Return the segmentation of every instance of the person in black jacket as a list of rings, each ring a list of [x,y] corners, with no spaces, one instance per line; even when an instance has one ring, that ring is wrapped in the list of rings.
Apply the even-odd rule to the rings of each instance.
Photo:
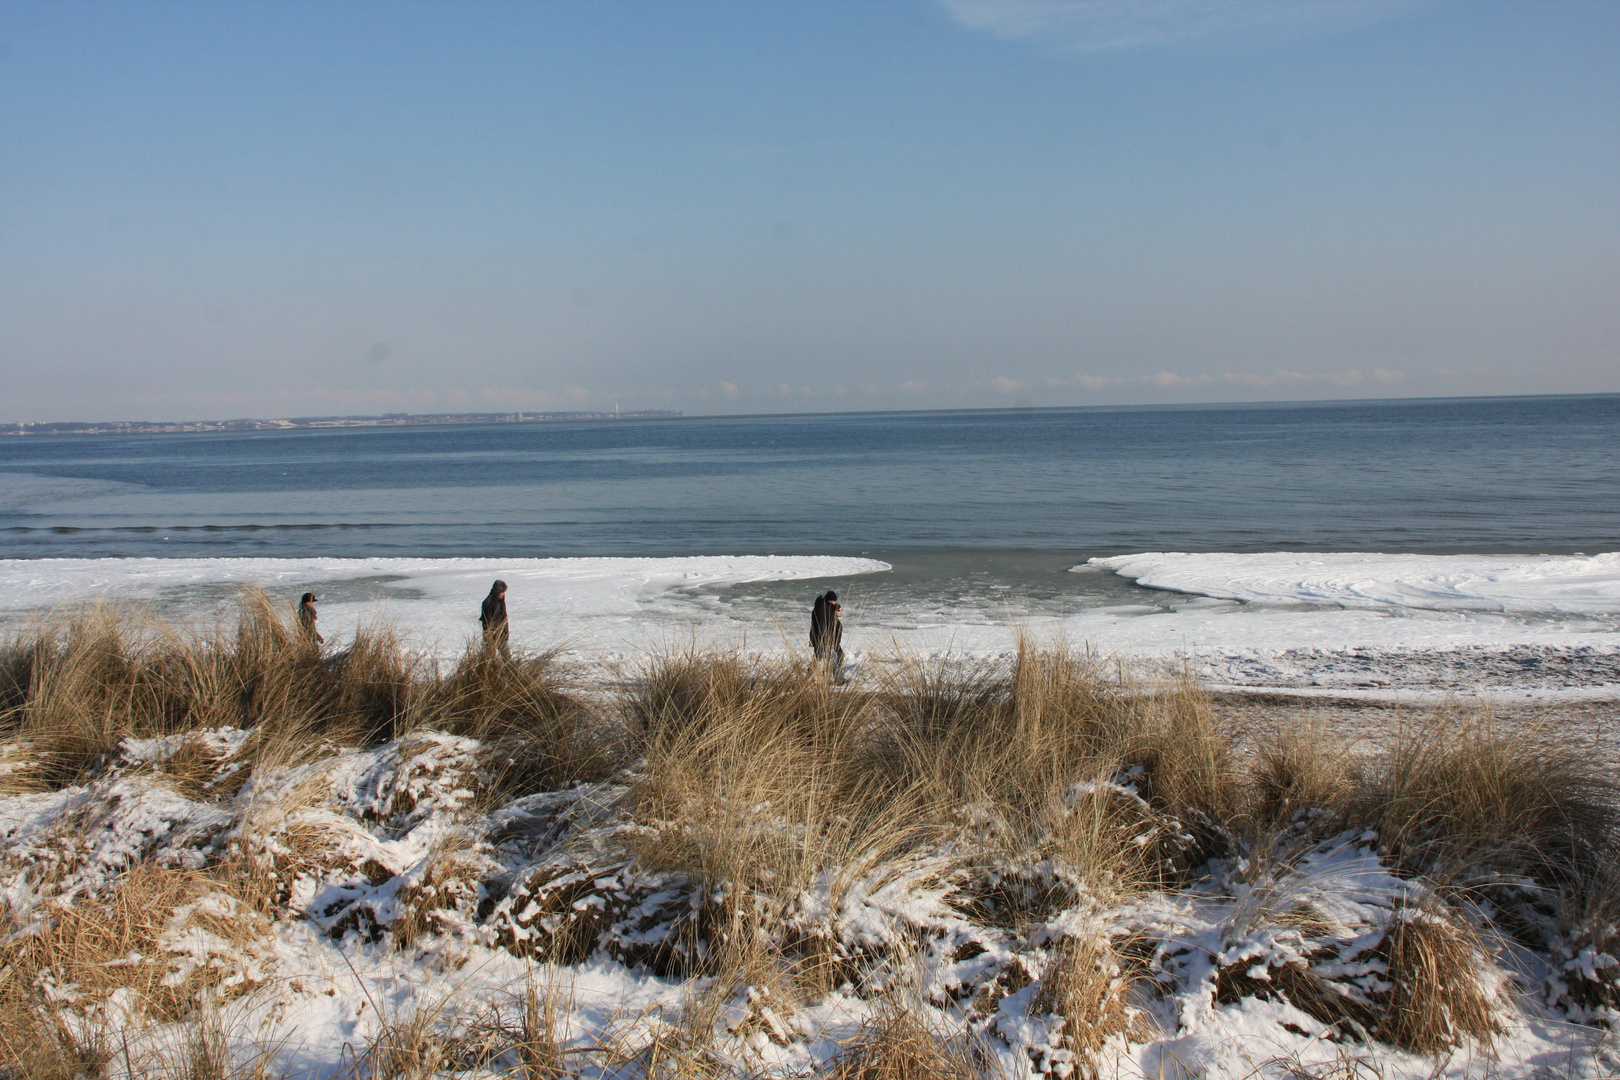
[[[316,629],[317,615],[315,604],[318,598],[311,592],[306,592],[301,597],[297,611],[297,619],[300,632],[307,643],[317,647],[324,643],[324,638]]]
[[[498,579],[493,582],[490,592],[482,602],[480,618],[486,647],[492,646],[498,649],[503,658],[510,659],[508,617],[505,603],[506,583]]]
[[[835,591],[830,590],[823,595],[817,597],[812,610],[810,640],[816,659],[823,661],[836,661],[838,671],[842,669],[844,655],[841,645],[842,629],[840,619],[841,608]]]

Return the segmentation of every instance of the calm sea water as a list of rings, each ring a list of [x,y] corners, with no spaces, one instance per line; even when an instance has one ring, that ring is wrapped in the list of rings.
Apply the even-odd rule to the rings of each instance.
[[[1075,556],[1150,550],[1590,551],[1620,545],[1620,395],[1529,399],[1433,400],[1321,405],[892,414],[140,436],[18,437],[0,441],[0,554],[7,557],[156,555],[411,556],[758,553],[901,554],[908,566],[948,557],[1071,563]]]

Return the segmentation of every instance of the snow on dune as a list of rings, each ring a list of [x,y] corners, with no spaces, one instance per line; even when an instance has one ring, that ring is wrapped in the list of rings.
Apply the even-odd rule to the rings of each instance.
[[[1145,587],[1252,603],[1332,605],[1345,608],[1541,614],[1607,615],[1620,613],[1620,552],[1572,556],[1383,554],[1379,553],[1191,553],[1157,552],[1091,559],[1076,571],[1094,567],[1110,570]]]
[[[109,1032],[118,1051],[102,1076],[152,1076],[199,1029],[217,1046],[287,1077],[536,1075],[530,1052],[557,1042],[573,1076],[671,1075],[691,1061],[714,1077],[831,1077],[893,1001],[933,1032],[965,1035],[989,1078],[1201,1076],[1212,1080],[1345,1076],[1417,1080],[1614,1075],[1613,1034],[1583,1021],[1612,1022],[1612,946],[1575,951],[1550,915],[1526,922],[1540,888],[1527,877],[1513,908],[1469,908],[1473,918],[1534,927],[1512,942],[1493,926],[1451,978],[1479,994],[1497,1031],[1430,1058],[1367,1039],[1361,1026],[1402,1007],[1382,944],[1398,924],[1453,925],[1444,903],[1424,880],[1401,876],[1362,830],[1287,833],[1288,859],[1213,859],[1193,867],[1187,882],[1113,897],[1077,887],[1039,818],[1027,854],[980,846],[1008,836],[999,805],[983,800],[955,808],[945,836],[827,865],[798,893],[746,874],[716,891],[693,874],[699,854],[659,867],[636,858],[638,838],[693,835],[633,796],[644,773],[541,790],[492,806],[503,748],[428,728],[376,747],[335,747],[305,763],[254,760],[243,730],[216,728],[123,742],[98,773],[51,792],[0,793],[0,909],[21,929],[5,942],[36,965],[10,968],[14,982],[39,991],[57,1025]],[[1196,849],[1182,822],[1141,798],[1133,771],[1068,786],[1062,816],[1102,806],[1142,845],[1182,858]],[[757,946],[781,964],[755,983],[712,980],[693,959],[727,924],[692,912],[754,912]],[[1081,944],[1105,976],[1103,1006],[1082,1002],[1106,1038],[1090,1061],[1044,993]],[[122,938],[73,937],[78,953],[21,951],[74,910],[93,916],[129,884],[162,921],[130,919]],[[739,831],[799,844],[800,826],[762,802]],[[845,983],[817,990],[790,967],[809,949]],[[277,884],[262,889],[253,874],[185,875],[229,856]],[[196,1028],[165,1024],[153,986],[174,994]],[[399,1062],[445,1059],[443,1070],[386,1068],[392,1046]],[[68,982],[68,973],[117,971],[106,981]],[[163,894],[143,881],[207,891]],[[220,784],[239,770],[249,775],[234,792]],[[1321,987],[1310,1000],[1289,997],[1299,985]],[[537,1028],[524,994],[546,1010]],[[637,1068],[664,1056],[668,1071]]]

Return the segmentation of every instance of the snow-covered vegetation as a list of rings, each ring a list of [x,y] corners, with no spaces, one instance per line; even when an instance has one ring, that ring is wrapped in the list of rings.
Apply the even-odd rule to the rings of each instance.
[[[556,655],[507,660],[474,646],[452,667],[406,653],[386,631],[364,632],[323,656],[260,597],[247,598],[239,627],[198,637],[101,609],[13,639],[0,652],[0,1077],[923,1076],[1593,1076],[1617,1071],[1611,1030],[1620,1020],[1620,812],[1612,786],[1580,752],[1495,728],[1487,714],[1435,714],[1371,752],[1352,752],[1323,729],[1223,732],[1196,685],[1137,683],[1080,652],[1026,643],[1014,660],[945,662],[897,659],[846,685],[809,660],[675,649],[607,679],[582,680]]]

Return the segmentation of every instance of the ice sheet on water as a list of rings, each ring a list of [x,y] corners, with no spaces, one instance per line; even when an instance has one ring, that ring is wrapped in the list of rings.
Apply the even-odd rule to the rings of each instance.
[[[306,589],[323,593],[320,628],[328,636],[347,633],[367,619],[380,617],[396,621],[419,646],[454,646],[475,629],[479,603],[495,578],[507,581],[514,637],[524,644],[541,630],[552,638],[599,639],[627,631],[629,622],[647,614],[675,614],[691,608],[690,591],[749,582],[841,578],[889,570],[888,564],[869,559],[832,556],[741,555],[664,558],[132,558],[0,560],[0,616],[14,623],[29,612],[104,600],[160,603],[166,615],[199,618],[228,616],[235,588],[254,586],[293,594]]]
[[[1620,553],[1566,556],[1522,555],[1426,555],[1363,553],[1146,553],[1091,559],[1074,572],[1112,572],[1148,588],[1187,597],[1169,604],[1172,610],[1139,618],[1103,608],[1068,619],[1068,637],[1107,642],[1114,651],[1186,663],[1212,685],[1280,687],[1366,693],[1455,692],[1549,696],[1611,695],[1620,678]]]
[[[1080,569],[1105,568],[1147,587],[1228,600],[1267,604],[1320,604],[1348,608],[1539,614],[1610,615],[1620,613],[1620,552],[1566,556],[1528,555],[1442,555],[1363,553],[1193,553],[1155,552],[1091,559]]]

